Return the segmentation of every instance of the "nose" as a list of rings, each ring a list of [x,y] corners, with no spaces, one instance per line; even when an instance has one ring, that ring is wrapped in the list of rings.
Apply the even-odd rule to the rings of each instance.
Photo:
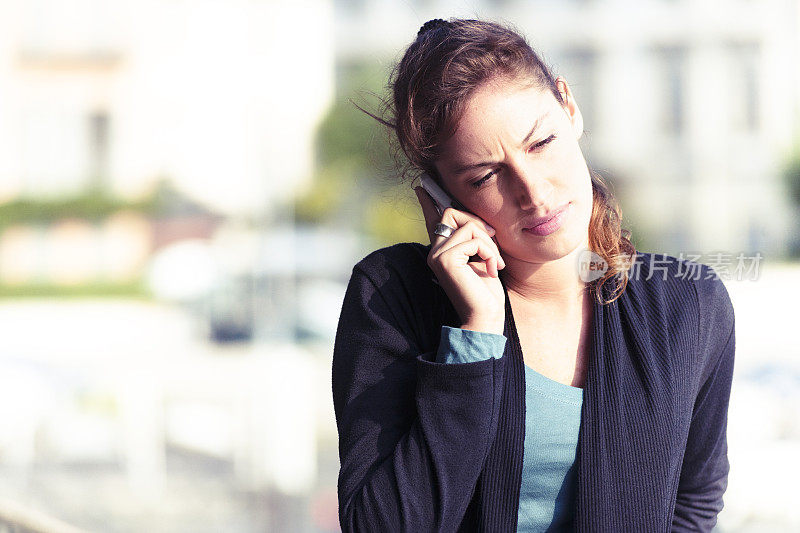
[[[546,177],[548,170],[541,165],[529,162],[517,162],[508,166],[512,191],[515,199],[521,209],[526,210],[547,207],[553,192],[554,187]]]

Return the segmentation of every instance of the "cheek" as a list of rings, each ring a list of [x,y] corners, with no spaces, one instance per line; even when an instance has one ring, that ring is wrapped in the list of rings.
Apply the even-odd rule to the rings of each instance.
[[[591,218],[593,207],[593,193],[591,183],[591,179],[588,174],[585,174],[573,189],[572,197],[575,209],[575,221],[578,228],[588,227]]]
[[[579,146],[575,143],[567,143],[567,146],[562,148],[553,163],[553,168],[557,168],[558,176],[562,178],[561,184],[568,189],[574,200],[579,201],[586,201],[587,195],[591,202],[591,179],[587,165]]]
[[[580,149],[576,143],[564,143],[557,152],[553,154],[552,163],[553,167],[558,169],[566,182],[574,185],[577,181],[582,181],[584,173],[586,172],[585,163]]]
[[[504,225],[503,218],[502,201],[493,197],[491,198],[482,198],[475,201],[471,207],[473,213],[494,228],[499,232],[501,227]]]

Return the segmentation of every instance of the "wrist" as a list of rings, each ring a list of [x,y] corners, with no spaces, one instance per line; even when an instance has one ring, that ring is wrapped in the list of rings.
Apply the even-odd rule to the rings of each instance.
[[[504,316],[502,319],[488,320],[469,320],[461,324],[460,328],[462,329],[502,335],[504,331]]]

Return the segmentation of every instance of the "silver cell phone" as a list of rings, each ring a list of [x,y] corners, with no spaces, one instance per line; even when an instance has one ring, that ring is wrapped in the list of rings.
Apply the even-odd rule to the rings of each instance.
[[[468,210],[459,202],[453,198],[440,187],[429,174],[425,173],[421,176],[421,185],[433,199],[440,217],[444,210],[449,207],[472,214],[469,210]],[[477,255],[470,257],[470,261],[481,261],[480,257]],[[497,242],[493,236],[492,239],[495,243]]]
[[[459,210],[466,211],[463,205],[453,198],[439,186],[433,178],[429,174],[425,173],[420,177],[421,185],[433,199],[439,215],[441,216],[446,208],[451,207]]]

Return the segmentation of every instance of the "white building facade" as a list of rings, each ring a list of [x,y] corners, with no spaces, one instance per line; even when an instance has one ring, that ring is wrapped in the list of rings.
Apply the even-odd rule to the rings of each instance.
[[[797,0],[732,1],[710,0],[525,1],[521,0],[459,2],[430,0],[407,3],[341,0],[337,5],[337,49],[341,57],[392,64],[425,21],[436,17],[479,17],[508,22],[520,29],[557,75],[563,75],[571,85],[583,113],[586,133],[581,143],[590,166],[612,180],[633,231],[642,230],[652,237],[652,251],[713,253],[719,251],[785,253],[792,227],[790,206],[783,190],[779,174],[793,143],[800,137],[796,124],[800,114],[800,53]]]
[[[184,193],[221,212],[237,215],[267,212],[273,203],[285,201],[311,177],[313,133],[333,94],[332,4],[330,0],[287,2],[272,0],[141,0],[13,0],[0,3],[0,200],[22,196],[47,197],[77,192],[94,183],[102,183],[116,193],[133,199],[144,195],[159,178],[171,178]]]

